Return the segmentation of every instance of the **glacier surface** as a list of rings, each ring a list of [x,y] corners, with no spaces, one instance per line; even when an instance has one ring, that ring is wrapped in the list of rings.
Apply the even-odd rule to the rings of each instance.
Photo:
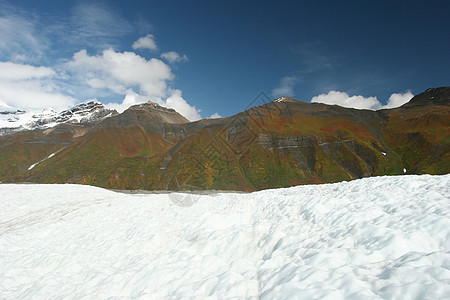
[[[195,297],[199,298],[334,299],[441,299],[450,296],[450,175],[436,176],[416,176],[378,177],[325,185],[303,186],[250,193],[219,193],[207,195],[182,194],[125,194],[88,186],[68,185],[0,184],[0,299],[77,298],[94,299],[119,298],[141,298],[146,299]]]

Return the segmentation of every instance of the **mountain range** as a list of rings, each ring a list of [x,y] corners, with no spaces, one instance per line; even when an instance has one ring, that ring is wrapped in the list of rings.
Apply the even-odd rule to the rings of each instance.
[[[36,114],[27,112],[22,110],[10,111],[12,110],[0,111],[0,135],[26,130],[43,129],[52,127],[64,123],[76,124],[83,123],[98,122],[108,117],[117,115],[117,111],[106,109],[100,101],[92,100],[77,105],[69,110],[65,110],[59,113],[50,108],[44,110],[40,113]]]
[[[304,102],[287,97],[261,103],[231,117],[190,122],[174,110],[162,107],[152,102],[133,106],[121,114],[105,109],[99,101],[86,103],[75,109],[21,123],[26,125],[4,128],[0,137],[0,180],[5,182],[70,183],[86,184],[115,189],[194,190],[210,189],[250,191],[313,183],[328,183],[372,176],[408,174],[445,174],[450,172],[450,87],[428,89],[401,107],[376,111],[351,109],[338,106]],[[15,116],[23,114],[20,110]],[[12,113],[8,116],[14,120]]]

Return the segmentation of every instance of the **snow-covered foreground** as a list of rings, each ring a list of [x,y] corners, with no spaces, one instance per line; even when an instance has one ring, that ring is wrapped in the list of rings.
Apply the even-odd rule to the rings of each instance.
[[[124,194],[93,187],[72,185],[0,185],[0,299],[75,298],[105,299],[109,297],[142,298],[148,299],[189,297],[242,298],[261,297],[271,299],[295,298],[302,299],[441,299],[450,297],[450,175],[432,176],[379,177],[328,185],[306,186],[244,194],[230,193],[198,196],[191,207],[175,205],[181,200],[192,201],[191,196],[180,194]]]

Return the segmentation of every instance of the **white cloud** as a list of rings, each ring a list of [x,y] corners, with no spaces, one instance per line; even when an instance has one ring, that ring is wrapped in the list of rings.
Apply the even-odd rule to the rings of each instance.
[[[294,96],[294,85],[298,82],[298,78],[294,75],[290,76],[286,76],[281,79],[280,84],[277,88],[273,89],[271,93],[273,97],[278,98],[276,97],[281,97],[285,96],[286,97],[290,97]]]
[[[216,112],[216,113],[213,114],[209,117],[212,119],[218,118],[222,118],[222,116],[220,114]]]
[[[368,109],[375,110],[381,107],[380,103],[376,97],[369,97],[367,98],[363,96],[357,95],[359,96],[350,96],[344,92],[336,91],[332,90],[327,94],[322,94],[318,96],[313,97],[311,100],[312,103],[322,103],[332,105],[338,105],[343,107],[361,109]]]
[[[66,109],[76,103],[76,99],[64,94],[60,87],[56,83],[54,79],[56,73],[53,69],[46,67],[35,67],[30,65],[16,64],[9,62],[0,63],[0,102],[2,102],[2,106],[6,106],[33,111],[48,107],[61,110]]]
[[[188,56],[187,58],[186,54],[181,55],[178,53],[174,51],[170,51],[161,54],[161,58],[162,58],[168,61],[169,63],[182,62],[188,61]]]
[[[168,98],[164,100],[160,98],[152,99],[150,100],[164,107],[171,108],[175,110],[186,118],[191,121],[195,121],[201,119],[200,112],[195,106],[190,106],[187,102],[182,96],[182,92],[179,90],[170,90],[169,92],[170,94]],[[147,102],[149,101],[149,98],[145,96],[139,94],[130,89],[126,93],[125,97],[121,103],[109,103],[104,106],[110,109],[114,109],[121,113],[131,106]]]
[[[17,110],[11,106],[0,100],[0,112],[3,111],[12,111]]]
[[[410,101],[414,96],[410,91],[408,91],[404,93],[395,93],[391,95],[389,99],[387,104],[384,106],[383,107],[384,109],[395,108],[401,106],[406,103]]]
[[[148,34],[145,36],[140,38],[136,41],[133,43],[132,48],[135,49],[144,49],[157,50],[157,46],[153,36],[152,34]]]
[[[200,112],[202,112],[195,107],[190,105],[183,99],[181,90],[171,90],[171,95],[166,100],[163,104],[163,106],[174,109],[185,117],[189,120],[191,121],[195,121],[201,119]]]
[[[146,102],[150,100],[166,107],[174,109],[191,121],[201,119],[200,111],[193,106],[189,105],[183,97],[180,90],[170,88],[169,83],[174,77],[170,67],[161,60],[154,58],[148,60],[140,56],[133,52],[118,52],[111,49],[105,51],[100,55],[90,56],[85,49],[74,54],[73,59],[67,63],[68,70],[77,78],[88,87],[92,89],[93,97],[98,90],[106,90],[114,94],[125,95],[123,100],[120,104],[110,103],[106,106],[121,112],[133,105]]]
[[[383,106],[377,98],[378,97],[365,97],[360,95],[354,96],[350,96],[344,92],[336,91],[332,90],[327,94],[323,94],[313,97],[311,100],[312,103],[322,103],[332,105],[338,105],[343,107],[359,109],[380,110],[378,109],[393,108],[398,107],[409,101],[413,96],[411,92],[407,92],[403,94],[395,93],[391,95],[387,104]]]
[[[40,110],[49,107],[59,110],[65,109],[83,100],[93,98],[110,99],[111,102],[122,99],[120,103],[109,103],[108,105],[122,111],[132,105],[144,102],[149,100],[177,110],[191,120],[200,119],[200,111],[187,103],[179,90],[174,89],[171,85],[174,75],[169,64],[158,57],[147,59],[132,52],[122,52],[112,49],[120,47],[120,38],[130,33],[140,31],[134,25],[104,4],[82,2],[73,8],[71,15],[61,18],[51,17],[44,22],[31,13],[0,3],[0,32],[2,33],[0,41],[0,106],[6,109]],[[133,49],[157,49],[154,36],[148,33],[133,44]],[[58,55],[66,55],[73,52],[73,46],[79,51],[63,64],[63,57],[46,57],[51,42],[58,44]],[[169,62],[187,61],[187,56],[171,51],[162,56]],[[52,60],[59,61],[56,65],[37,66],[29,65]],[[140,33],[149,32],[151,26],[145,22],[145,30]],[[87,50],[78,50],[83,48],[94,51],[95,55],[89,55]]]
[[[40,78],[53,76],[57,73],[54,70],[48,67],[35,67],[30,65],[11,63],[13,62],[0,62],[0,80],[14,80],[12,81],[20,80],[24,80],[36,78]]]
[[[121,103],[111,103],[105,104],[105,108],[106,107],[110,109],[114,109],[120,113],[121,113],[127,109],[131,106],[147,102],[149,100],[148,97],[143,96],[138,94],[131,89],[130,89],[126,91],[125,97]],[[162,102],[157,100],[158,104]]]
[[[79,80],[83,80],[90,88],[99,89],[105,89],[116,94],[125,95],[127,90],[131,88],[136,88],[142,94],[151,98],[161,98],[167,96],[167,81],[172,80],[174,76],[169,66],[157,58],[152,58],[148,60],[132,52],[118,52],[111,49],[103,51],[102,55],[90,56],[85,49],[74,54],[73,59],[66,64],[68,68]]]

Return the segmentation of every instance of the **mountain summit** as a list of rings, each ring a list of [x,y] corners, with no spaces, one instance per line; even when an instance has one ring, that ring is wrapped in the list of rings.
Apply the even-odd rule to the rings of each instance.
[[[108,117],[117,115],[117,111],[106,109],[100,101],[92,100],[77,105],[70,109],[58,113],[54,110],[50,108],[44,110],[40,113],[34,114],[19,110],[14,112],[7,111],[3,112],[0,112],[0,134],[8,133],[24,130],[29,130],[50,128],[62,123],[78,124],[96,122],[98,122]]]
[[[302,102],[288,97],[279,98],[269,103],[249,109],[231,117],[190,122],[175,111],[150,103],[132,106],[120,115],[112,116],[88,127],[74,124],[62,124],[46,130],[35,130],[31,136],[25,132],[0,137],[0,172],[0,180],[48,183],[80,183],[118,189],[149,189],[168,190],[223,189],[248,191],[291,186],[301,184],[334,182],[372,176],[407,174],[447,174],[450,170],[450,106],[449,87],[428,90],[412,99],[410,103],[396,109],[375,111],[353,109],[317,103]]]
[[[450,100],[450,87],[441,87],[439,88],[431,88],[420,94],[415,96],[407,103],[402,106],[403,107],[431,106],[450,106],[449,98]]]

